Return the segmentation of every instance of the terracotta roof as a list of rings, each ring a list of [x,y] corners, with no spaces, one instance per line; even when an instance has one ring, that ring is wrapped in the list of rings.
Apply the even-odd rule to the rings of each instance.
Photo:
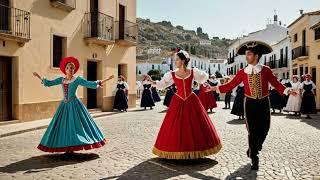
[[[298,18],[289,25],[286,27],[288,28],[292,26],[292,25],[296,23],[306,15],[312,16],[313,15],[320,15],[320,10],[316,11],[310,12],[307,13],[303,13],[302,15],[299,16],[301,17]]]

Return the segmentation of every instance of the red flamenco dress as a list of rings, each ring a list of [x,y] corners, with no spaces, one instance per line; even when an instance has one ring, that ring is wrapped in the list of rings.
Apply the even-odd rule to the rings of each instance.
[[[206,88],[205,85],[201,84],[200,87],[200,92],[198,96],[200,100],[206,111],[210,110],[208,109],[212,110],[212,109],[217,107],[217,104],[213,93],[211,92],[205,92]]]
[[[222,147],[219,137],[211,120],[199,99],[192,91],[192,84],[194,80],[202,84],[208,79],[208,74],[195,68],[190,71],[190,75],[185,78],[181,78],[175,75],[175,72],[169,72],[165,74],[162,80],[156,83],[157,88],[162,89],[175,83],[177,87],[177,92],[172,98],[171,103],[161,127],[155,144],[153,149],[153,153],[161,158],[172,159],[195,159],[217,153]]]

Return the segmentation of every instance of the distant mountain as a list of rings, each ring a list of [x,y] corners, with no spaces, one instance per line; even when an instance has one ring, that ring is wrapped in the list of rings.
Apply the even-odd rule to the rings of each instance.
[[[232,42],[233,40],[223,38],[215,37],[209,38],[208,34],[203,32],[201,27],[197,28],[197,30],[186,30],[181,25],[173,26],[170,21],[152,22],[148,19],[144,19],[138,18],[137,22],[139,26],[139,43],[137,49],[137,60],[145,60],[159,55],[152,55],[154,56],[147,55],[147,50],[150,48],[161,48],[162,52],[160,56],[166,56],[169,51],[178,47],[188,51],[192,54],[200,57],[215,58],[227,58],[228,51],[228,47]],[[209,45],[200,45],[200,42],[207,42]]]

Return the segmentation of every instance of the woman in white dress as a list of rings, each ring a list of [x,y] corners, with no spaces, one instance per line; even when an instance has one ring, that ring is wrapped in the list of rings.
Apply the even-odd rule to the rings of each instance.
[[[300,82],[299,81],[299,77],[297,76],[293,76],[292,83],[292,88],[291,88],[294,93],[289,96],[287,104],[285,108],[284,107],[284,111],[290,112],[294,112],[296,116],[300,116],[300,111],[302,99],[301,97],[302,87]]]

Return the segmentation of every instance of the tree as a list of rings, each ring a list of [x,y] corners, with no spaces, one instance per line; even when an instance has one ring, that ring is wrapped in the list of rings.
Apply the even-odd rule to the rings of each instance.
[[[154,80],[161,80],[161,71],[156,69],[154,70],[150,70],[147,74]]]
[[[190,54],[195,55],[196,55],[196,47],[195,46],[191,46],[190,50]]]

